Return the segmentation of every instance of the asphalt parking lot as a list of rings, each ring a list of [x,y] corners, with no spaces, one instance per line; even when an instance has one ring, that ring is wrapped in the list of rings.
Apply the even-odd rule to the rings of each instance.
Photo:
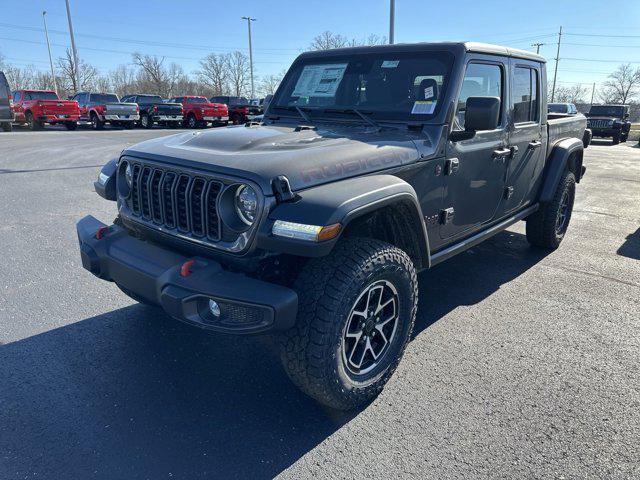
[[[169,319],[158,310],[133,303],[114,286],[98,280],[80,267],[74,223],[89,212],[105,222],[115,218],[115,205],[98,197],[91,188],[100,166],[129,144],[176,131],[53,131],[0,134],[0,478],[133,479],[194,478],[409,478],[639,478],[640,466],[640,150],[631,142],[616,146],[597,140],[586,152],[587,175],[579,187],[569,234],[559,250],[550,254],[528,248],[522,223],[420,276],[420,300],[416,333],[398,370],[380,397],[363,411],[347,415],[324,409],[299,392],[283,374],[274,345],[265,337],[242,338],[211,335]]]

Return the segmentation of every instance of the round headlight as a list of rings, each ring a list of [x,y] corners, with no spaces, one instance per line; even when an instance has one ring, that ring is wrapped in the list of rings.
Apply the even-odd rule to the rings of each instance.
[[[125,177],[127,185],[131,188],[132,184],[132,168],[131,164],[127,164],[125,171]]]
[[[239,217],[245,225],[250,225],[255,221],[257,213],[258,203],[258,198],[257,194],[253,188],[247,185],[242,185],[237,189],[235,197],[235,205],[236,211]]]

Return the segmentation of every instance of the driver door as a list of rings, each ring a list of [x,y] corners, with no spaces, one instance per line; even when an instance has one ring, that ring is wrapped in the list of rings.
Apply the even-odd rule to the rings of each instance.
[[[466,98],[488,96],[501,98],[501,110],[499,124],[496,129],[487,131],[478,131],[473,138],[455,142],[447,141],[447,162],[445,166],[445,189],[440,232],[441,238],[451,240],[468,235],[493,219],[495,215],[503,194],[506,156],[509,152],[507,147],[508,135],[506,108],[506,73],[509,67],[506,62],[497,61],[478,56],[468,62],[459,95],[453,130],[464,130]]]

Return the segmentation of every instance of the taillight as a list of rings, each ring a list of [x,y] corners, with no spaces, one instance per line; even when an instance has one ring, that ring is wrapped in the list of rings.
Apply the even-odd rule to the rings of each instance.
[[[139,114],[140,110],[139,106],[137,104],[136,106],[136,113]]]
[[[152,110],[155,114],[158,110],[157,105],[154,105],[152,109]]]
[[[9,106],[12,107],[13,105],[13,98],[11,94],[9,94],[8,97]]]

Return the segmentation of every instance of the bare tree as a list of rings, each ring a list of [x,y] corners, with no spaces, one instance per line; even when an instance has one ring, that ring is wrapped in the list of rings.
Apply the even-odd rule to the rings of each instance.
[[[73,55],[70,49],[66,49],[65,56],[57,59],[57,67],[60,73],[61,79],[60,89],[65,92],[72,93],[85,89],[91,89],[95,81],[99,75],[97,69],[80,58],[77,67],[79,73],[80,85],[77,85],[76,78],[76,67]]]
[[[239,51],[235,51],[225,56],[225,61],[228,72],[229,86],[232,94],[236,96],[243,96],[247,94],[250,72],[249,60],[246,55]]]
[[[312,50],[327,50],[337,48],[341,48],[349,45],[349,40],[345,37],[339,34],[335,34],[327,30],[316,36],[311,43],[309,47]]]
[[[327,50],[336,48],[362,46],[367,45],[379,45],[387,43],[387,37],[375,34],[371,34],[367,37],[359,40],[354,38],[350,39],[342,35],[333,33],[329,31],[325,31],[315,37],[309,47],[312,50]]]
[[[134,70],[125,65],[121,65],[109,73],[110,82],[114,92],[121,96],[128,94],[134,93],[136,77]]]
[[[286,72],[283,72],[279,74],[273,74],[262,77],[259,90],[261,96],[265,96],[270,94],[274,94],[281,82]]]
[[[18,67],[6,64],[3,66],[4,72],[11,88],[15,90],[35,88],[34,83],[34,78],[37,71],[35,67],[31,65],[24,67]]]
[[[165,59],[150,55],[145,55],[135,52],[132,57],[133,63],[139,67],[138,78],[139,85],[150,92],[163,96],[168,96],[169,84],[169,77],[163,64]]]
[[[571,87],[559,86],[556,87],[555,96],[555,100],[560,103],[573,103],[575,104],[584,102],[584,98],[588,91],[588,89],[584,88],[581,84],[577,84]]]
[[[212,53],[203,58],[200,62],[201,69],[197,73],[199,80],[210,88],[212,92],[212,94],[217,96],[222,95],[227,92],[227,86],[229,78],[228,63],[226,56]]]
[[[640,86],[640,68],[633,69],[632,64],[622,64],[615,71],[608,76],[608,80],[604,82],[602,91],[600,93],[602,100],[606,103],[616,103],[625,104],[638,93]]]

